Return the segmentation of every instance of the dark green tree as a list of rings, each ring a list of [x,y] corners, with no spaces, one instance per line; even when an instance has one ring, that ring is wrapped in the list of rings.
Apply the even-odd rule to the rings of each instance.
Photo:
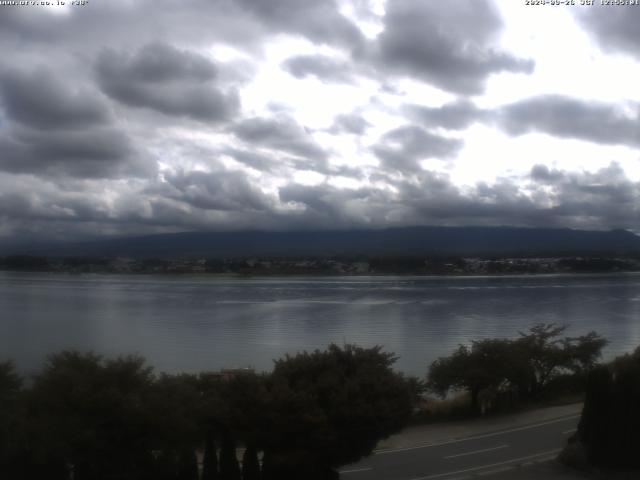
[[[24,461],[20,459],[19,430],[22,414],[20,402],[22,379],[16,372],[13,363],[9,362],[0,362],[0,477],[18,476],[19,470],[25,467]]]
[[[240,468],[236,453],[236,444],[232,436],[229,432],[225,432],[222,438],[220,454],[220,473],[219,478],[222,480],[240,480],[241,478]]]
[[[150,386],[148,399],[145,407],[147,412],[153,419],[149,434],[152,440],[152,449],[180,452],[186,449],[194,450],[202,444],[202,437],[200,419],[202,405],[201,394],[197,376],[185,374],[175,375],[161,374]]]
[[[158,480],[176,480],[178,473],[178,462],[176,453],[171,450],[164,450],[160,451],[156,460],[156,465],[155,472]]]
[[[587,373],[596,363],[607,341],[594,332],[578,337],[560,337],[567,327],[551,324],[536,324],[526,333],[520,333],[520,337],[514,340],[502,339],[489,339],[471,342],[471,346],[462,345],[449,356],[438,358],[430,367],[428,377],[428,389],[443,396],[454,390],[463,390],[470,394],[472,411],[479,411],[479,398],[482,391],[504,392],[526,398],[536,398],[546,391],[550,382],[561,375],[572,375],[579,380],[583,389]]]
[[[391,369],[397,357],[377,347],[367,349],[349,345],[342,347],[333,344],[325,351],[305,352],[276,361],[274,370],[269,382],[269,405],[265,412],[268,420],[267,436],[264,440],[263,478],[291,478],[322,479],[332,475],[333,468],[350,463],[370,454],[380,440],[401,429],[409,419],[414,404],[413,389],[404,377]]]
[[[531,327],[527,333],[520,332],[520,337],[516,342],[516,347],[527,360],[525,377],[527,384],[519,386],[521,390],[527,392],[528,396],[537,397],[554,377],[564,372],[570,372],[575,374],[586,375],[600,357],[602,349],[608,342],[595,332],[590,332],[586,335],[578,337],[559,337],[568,327],[549,324],[540,323]]]
[[[218,460],[215,439],[213,433],[207,432],[205,436],[205,444],[203,460],[202,480],[218,480],[219,476],[218,471]]]
[[[152,419],[147,410],[149,389],[153,379],[151,371],[139,357],[129,357],[106,361],[96,355],[73,352],[63,352],[49,358],[44,370],[36,376],[28,397],[31,434],[32,455],[35,459],[72,466],[76,480],[90,479],[95,480],[117,478],[122,480],[138,478],[145,474],[141,470],[149,453],[150,441],[149,435]]]
[[[258,458],[258,453],[256,448],[252,445],[248,445],[245,450],[243,455],[242,466],[242,480],[260,480],[260,466]]]
[[[506,340],[495,339],[491,340],[474,341],[470,348],[462,345],[448,357],[442,357],[433,362],[429,370],[427,385],[429,389],[443,396],[454,390],[466,390],[470,396],[472,411],[476,412],[480,411],[479,397],[482,390],[490,388],[496,389],[508,384],[510,379],[516,378],[518,374],[517,359],[512,342]]]
[[[180,453],[178,457],[177,474],[177,480],[199,480],[198,466],[195,451],[191,450],[188,448],[184,448]]]
[[[632,354],[617,358],[611,365],[594,369],[589,376],[587,391],[582,415],[578,429],[578,438],[586,446],[588,459],[595,465],[622,468],[626,467],[635,468],[640,467],[640,438],[637,434],[640,430],[640,347]]]

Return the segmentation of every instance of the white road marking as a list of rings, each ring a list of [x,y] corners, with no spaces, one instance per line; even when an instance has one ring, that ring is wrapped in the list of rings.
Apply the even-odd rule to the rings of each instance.
[[[372,470],[372,468],[367,467],[369,468],[363,468],[347,470],[342,470],[338,472],[341,474],[345,474],[354,473]]]
[[[541,423],[528,425],[500,431],[457,439],[437,443],[425,444],[409,447],[376,451],[375,450],[374,455],[380,455],[426,448],[441,446],[456,443],[491,437],[505,434],[539,427],[578,418],[581,416],[579,415],[574,415],[565,417]]]
[[[496,447],[487,448],[479,450],[463,453],[452,455],[446,456],[443,458],[448,459],[455,458],[465,456],[492,451],[508,447],[509,446],[505,444],[505,445],[496,446]]]
[[[575,432],[578,430],[575,428],[573,429],[566,430],[562,432],[563,435],[567,435]]]
[[[501,462],[474,467],[469,468],[467,469],[420,477],[414,478],[410,480],[428,480],[470,472],[496,467],[534,458],[552,455],[559,453],[562,449],[558,449],[549,451],[527,456],[508,460]]]

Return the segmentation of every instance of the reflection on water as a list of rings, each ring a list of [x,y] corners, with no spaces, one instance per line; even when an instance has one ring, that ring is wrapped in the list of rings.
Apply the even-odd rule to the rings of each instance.
[[[612,341],[606,350],[607,358],[640,346],[640,274],[579,276],[571,275],[488,277],[396,277],[246,278],[33,274],[0,272],[0,357],[14,358],[23,371],[37,368],[46,354],[66,348],[93,350],[105,354],[140,353],[160,370],[176,372],[243,366],[270,369],[273,359],[287,353],[325,347],[332,342],[349,342],[367,346],[379,344],[401,356],[396,366],[407,373],[423,375],[431,361],[470,339],[514,336],[535,322],[569,323],[569,334],[581,334],[594,329]]]

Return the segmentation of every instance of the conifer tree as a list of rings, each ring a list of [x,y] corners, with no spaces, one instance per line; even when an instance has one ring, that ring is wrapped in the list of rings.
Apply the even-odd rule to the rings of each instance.
[[[195,452],[190,449],[183,449],[180,453],[178,460],[178,469],[177,480],[198,480],[199,478],[197,462],[197,458]]]
[[[260,480],[260,467],[258,458],[257,454],[257,450],[253,445],[248,445],[243,455],[242,470],[242,476],[243,480]]]
[[[208,432],[206,436],[205,441],[205,447],[203,461],[203,465],[202,480],[218,480],[219,476],[218,469],[218,460],[215,439],[212,433]]]
[[[234,440],[229,432],[224,433],[222,440],[220,455],[220,473],[219,478],[222,480],[241,480],[240,469],[236,454],[236,445]]]

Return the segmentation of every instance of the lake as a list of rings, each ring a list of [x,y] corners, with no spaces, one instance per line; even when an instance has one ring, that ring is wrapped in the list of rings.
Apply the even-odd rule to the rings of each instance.
[[[12,358],[23,373],[36,370],[47,354],[71,347],[109,355],[139,353],[159,370],[169,372],[210,370],[248,366],[269,371],[273,359],[288,353],[325,347],[330,343],[356,343],[362,346],[381,345],[400,356],[395,368],[414,375],[424,375],[431,361],[448,353],[460,343],[488,337],[514,337],[537,321],[570,324],[568,335],[582,334],[594,329],[611,341],[605,352],[606,358],[633,350],[640,342],[640,274],[477,277],[324,277],[238,278],[206,276],[76,275],[0,272],[0,358]]]

